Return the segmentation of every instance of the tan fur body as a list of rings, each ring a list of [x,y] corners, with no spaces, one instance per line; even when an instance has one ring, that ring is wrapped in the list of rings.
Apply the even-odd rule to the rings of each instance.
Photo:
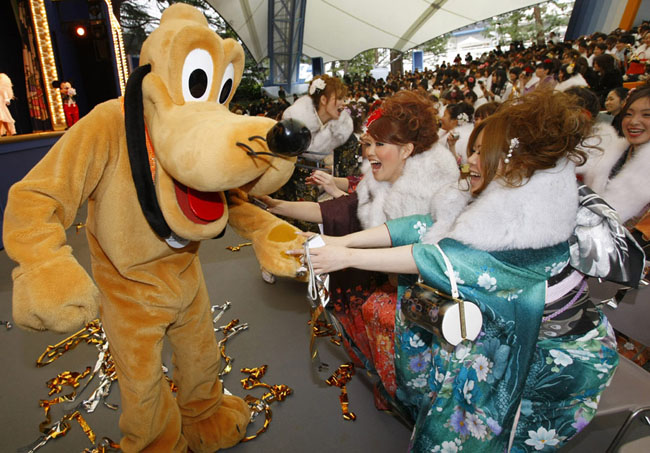
[[[69,332],[100,315],[116,363],[122,400],[121,430],[124,436],[120,443],[123,451],[174,452],[210,452],[237,444],[245,435],[250,416],[248,405],[238,397],[225,396],[219,379],[220,357],[212,325],[209,300],[197,252],[199,243],[193,242],[181,249],[172,248],[152,231],[139,204],[129,162],[121,101],[115,100],[101,104],[69,130],[31,172],[11,189],[5,217],[4,241],[8,255],[20,265],[14,271],[13,313],[16,324],[29,329]],[[235,66],[233,92],[240,80],[244,53],[233,40],[223,41],[210,31],[203,16],[195,9],[178,3],[164,13],[160,28],[151,35],[142,51],[142,62],[153,61],[151,73],[145,76],[142,86],[145,121],[156,153],[156,196],[167,223],[176,234],[196,242],[219,235],[229,220],[237,220],[237,213],[226,208],[221,218],[204,224],[192,222],[180,211],[174,190],[175,181],[199,191],[219,192],[245,186],[253,195],[273,192],[291,176],[294,160],[274,157],[252,157],[234,144],[255,135],[263,136],[274,124],[273,120],[234,116],[219,101],[220,80],[229,61]],[[185,102],[179,88],[180,72],[185,53],[197,46],[208,50],[214,59],[215,82],[207,102]],[[91,251],[93,280],[72,256],[72,249],[65,244],[65,229],[72,225],[77,209],[88,200],[87,235]],[[160,369],[163,336],[167,335],[174,351],[175,381],[180,389],[175,399]],[[283,221],[249,204],[243,230],[255,231]],[[274,256],[263,264],[277,272],[294,273],[298,265],[292,257]],[[257,151],[269,150],[264,143],[255,143]],[[268,235],[261,231],[257,233],[261,241]]]

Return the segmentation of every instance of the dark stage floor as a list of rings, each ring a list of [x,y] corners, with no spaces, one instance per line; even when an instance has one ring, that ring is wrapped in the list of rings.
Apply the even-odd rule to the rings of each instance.
[[[238,252],[227,251],[225,247],[245,242],[229,229],[224,238],[203,243],[200,254],[212,304],[220,304],[229,299],[233,305],[220,320],[225,324],[236,317],[250,328],[228,340],[227,351],[234,359],[232,372],[224,378],[227,390],[242,397],[249,393],[260,397],[263,389],[243,390],[239,380],[245,377],[239,370],[243,367],[269,366],[262,382],[288,385],[294,392],[285,401],[272,404],[273,418],[267,432],[255,440],[233,447],[232,452],[307,452],[318,453],[371,451],[381,453],[406,451],[410,432],[398,419],[374,408],[372,386],[360,369],[348,386],[350,408],[357,416],[356,422],[342,419],[339,401],[339,389],[326,385],[324,381],[346,358],[343,351],[326,340],[319,340],[321,354],[330,367],[322,374],[315,371],[309,356],[308,306],[305,284],[281,278],[274,286],[263,282],[251,247],[244,247]],[[0,325],[0,451],[12,452],[35,441],[40,435],[38,428],[44,416],[38,400],[48,398],[45,382],[63,371],[82,371],[96,362],[97,349],[84,343],[46,367],[36,368],[35,361],[49,344],[55,344],[67,336],[48,333],[30,333],[17,328],[7,330]],[[84,416],[98,438],[107,437],[119,442],[118,412],[100,405],[95,412]],[[65,437],[53,440],[38,451],[45,453],[80,452],[92,446],[76,421],[72,423],[72,429]],[[615,431],[610,421],[605,420],[603,427],[573,442],[562,451],[593,453],[601,452]],[[0,251],[0,320],[9,320],[11,316],[11,262],[5,252]],[[74,227],[68,231],[69,242],[83,266],[90,265],[84,232],[77,234]],[[640,446],[623,450],[629,452],[650,452],[650,427],[639,424],[630,435],[631,440],[647,435]],[[119,386],[114,382],[109,401],[119,405]],[[64,408],[55,406],[51,411],[54,421],[62,416]],[[168,348],[165,352],[165,364],[172,365]],[[261,425],[261,418],[249,430],[250,434]],[[85,213],[81,211],[77,221],[83,221]],[[92,383],[83,395],[95,388]],[[645,290],[647,300],[650,291]]]

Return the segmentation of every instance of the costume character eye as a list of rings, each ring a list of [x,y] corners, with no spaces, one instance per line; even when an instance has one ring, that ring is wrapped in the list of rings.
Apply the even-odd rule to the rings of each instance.
[[[234,82],[234,67],[231,62],[225,69],[220,90],[219,99],[219,103],[223,104],[227,102],[231,94]]]
[[[186,57],[183,65],[182,76],[182,90],[185,101],[205,101],[209,95],[213,79],[213,69],[214,67],[212,57],[209,52],[203,49],[193,49]]]

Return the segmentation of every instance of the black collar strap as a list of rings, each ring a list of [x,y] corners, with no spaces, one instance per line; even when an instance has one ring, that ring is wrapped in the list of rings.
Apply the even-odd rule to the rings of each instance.
[[[154,183],[152,179],[146,145],[145,127],[142,90],[142,82],[144,78],[151,70],[151,64],[138,67],[130,76],[127,83],[124,101],[125,125],[127,145],[132,176],[142,211],[147,221],[156,234],[163,239],[169,238],[173,232],[165,220],[157,200]]]

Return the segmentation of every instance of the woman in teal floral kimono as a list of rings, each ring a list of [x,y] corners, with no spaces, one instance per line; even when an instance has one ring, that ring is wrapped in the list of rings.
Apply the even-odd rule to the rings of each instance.
[[[347,267],[402,273],[395,322],[395,361],[398,387],[395,403],[415,421],[410,450],[418,452],[503,452],[551,451],[558,448],[592,420],[601,394],[610,381],[618,362],[612,330],[602,313],[588,301],[585,277],[570,267],[569,241],[575,227],[579,203],[574,167],[584,156],[574,148],[590,130],[586,120],[567,95],[540,90],[504,107],[476,128],[469,141],[471,174],[469,181],[474,200],[446,232],[433,231],[430,216],[414,216],[388,221],[385,225],[339,238],[325,237],[328,246],[310,251],[315,273],[324,273]],[[483,325],[476,339],[461,341],[455,348],[442,337],[408,320],[399,307],[406,287],[414,281],[417,273],[426,284],[450,294],[450,278],[455,278],[461,298],[479,305]],[[454,270],[451,276],[440,250],[447,256]]]

